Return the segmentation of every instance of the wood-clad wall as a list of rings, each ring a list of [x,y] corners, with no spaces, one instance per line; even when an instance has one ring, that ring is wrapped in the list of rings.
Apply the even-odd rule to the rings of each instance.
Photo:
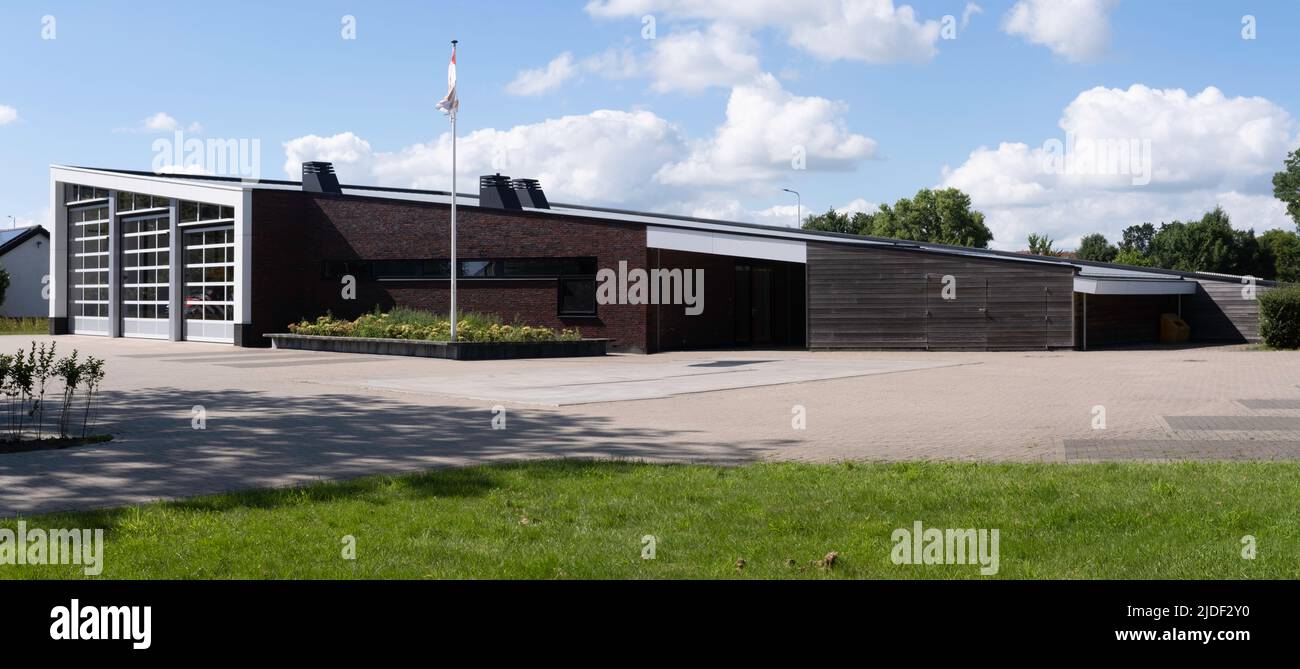
[[[1242,291],[1244,286],[1238,282],[1197,279],[1199,286],[1196,294],[1183,296],[1182,314],[1191,329],[1191,336],[1194,341],[1252,343],[1261,341],[1259,334],[1259,306],[1257,301],[1244,297]],[[1257,285],[1256,294],[1261,294],[1271,288]]]
[[[1025,350],[1073,347],[1073,267],[1008,260],[984,259],[929,252],[811,243],[807,244],[809,347],[815,349]],[[955,277],[955,300],[943,300],[943,276]]]

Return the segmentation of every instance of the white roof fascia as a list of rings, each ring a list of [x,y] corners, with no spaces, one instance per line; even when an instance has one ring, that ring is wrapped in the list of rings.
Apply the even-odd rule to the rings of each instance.
[[[1197,283],[1180,279],[1134,279],[1090,277],[1076,276],[1074,280],[1074,292],[1101,295],[1162,295],[1195,294],[1197,289]]]

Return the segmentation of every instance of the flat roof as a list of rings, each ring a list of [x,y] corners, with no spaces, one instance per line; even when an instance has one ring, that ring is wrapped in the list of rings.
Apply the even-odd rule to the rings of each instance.
[[[1140,267],[935,243],[801,229],[781,226],[565,203],[551,201],[549,210],[524,207],[522,211],[546,215],[577,216],[658,226],[807,241],[878,247],[1019,262],[1070,266],[1083,276],[1146,279],[1179,280],[1183,278],[1233,282],[1240,282],[1244,277],[1230,275]],[[258,179],[73,166],[51,165],[56,168],[172,181],[192,185],[228,189],[233,186],[245,189],[301,191],[301,181]],[[369,197],[398,201],[450,204],[452,199],[450,191],[342,184],[343,196]],[[478,206],[478,194],[456,193],[457,206]],[[1258,280],[1259,285],[1275,285],[1276,281]]]

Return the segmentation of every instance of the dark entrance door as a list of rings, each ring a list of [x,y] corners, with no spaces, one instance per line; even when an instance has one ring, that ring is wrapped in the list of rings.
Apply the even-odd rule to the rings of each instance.
[[[736,264],[734,280],[734,312],[733,335],[735,344],[739,346],[746,346],[752,344],[752,307],[753,303],[752,294],[752,266],[745,264]]]
[[[754,267],[751,272],[751,343],[755,345],[771,345],[772,338],[773,269],[766,267]]]
[[[744,262],[735,265],[733,338],[735,346],[778,346],[803,345],[803,327],[804,293],[802,267],[785,263]]]

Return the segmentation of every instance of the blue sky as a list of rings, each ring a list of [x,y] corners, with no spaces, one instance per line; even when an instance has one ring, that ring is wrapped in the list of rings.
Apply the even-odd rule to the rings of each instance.
[[[1300,95],[1293,66],[1300,61],[1300,3],[1287,1],[1023,0],[892,2],[888,0],[731,1],[617,0],[562,2],[47,2],[8,1],[0,9],[0,216],[40,222],[47,216],[49,163],[151,169],[157,138],[259,139],[261,177],[280,178],[301,159],[334,159],[345,181],[447,189],[447,122],[432,106],[444,94],[448,39],[459,38],[462,175],[492,170],[541,178],[552,199],[777,223],[794,221],[793,200],[782,188],[801,190],[806,210],[865,209],[939,184],[963,187],[988,217],[999,247],[1018,248],[1029,231],[1047,232],[1066,245],[1092,230],[1115,235],[1127,224],[1195,215],[1223,203],[1240,228],[1290,227],[1267,184],[1286,152],[1300,144]],[[1114,175],[1057,175],[1039,167],[1044,142],[1067,138],[1062,123],[1082,136],[1150,143],[1151,181],[1140,185]],[[1255,17],[1256,39],[1242,39],[1243,15]],[[355,17],[356,39],[343,39],[346,16]],[[654,39],[643,39],[645,15],[654,17]],[[790,164],[797,146],[802,147],[806,170]],[[944,39],[945,15],[956,29],[955,39]]]

